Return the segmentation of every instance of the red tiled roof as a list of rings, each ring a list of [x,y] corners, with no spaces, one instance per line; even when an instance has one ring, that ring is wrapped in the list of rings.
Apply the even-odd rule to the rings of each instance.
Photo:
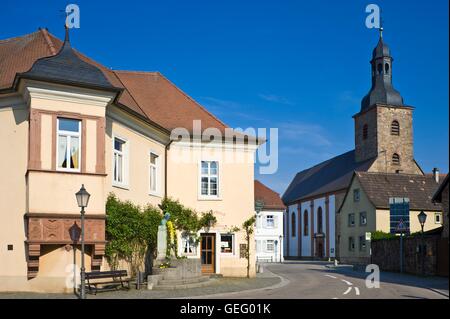
[[[77,55],[84,61],[98,67],[104,74],[113,86],[124,89],[117,102],[142,117],[169,131],[177,127],[187,128],[191,133],[193,120],[201,120],[202,129],[209,127],[215,127],[223,132],[227,126],[178,88],[158,72],[114,71],[96,62],[77,51]],[[43,29],[20,37],[0,40],[0,90],[12,87],[16,74],[28,71],[36,60],[45,57],[55,55],[60,49],[63,42]]]
[[[280,195],[257,180],[254,180],[254,191],[255,201],[261,201],[264,203],[263,210],[275,209],[276,210],[284,210],[285,206],[281,200]]]

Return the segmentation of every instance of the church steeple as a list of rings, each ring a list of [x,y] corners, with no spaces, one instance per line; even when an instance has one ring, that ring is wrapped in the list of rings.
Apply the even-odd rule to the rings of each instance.
[[[361,106],[361,112],[375,104],[384,104],[392,106],[403,106],[403,99],[398,91],[395,90],[392,85],[392,65],[393,59],[390,53],[390,49],[383,39],[383,28],[380,26],[380,34],[378,43],[372,53],[371,67],[372,73],[372,86],[368,94],[362,99]]]

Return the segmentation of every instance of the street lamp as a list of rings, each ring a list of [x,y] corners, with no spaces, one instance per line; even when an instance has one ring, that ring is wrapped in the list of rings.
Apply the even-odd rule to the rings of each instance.
[[[280,263],[282,263],[282,252],[284,248],[282,243],[283,235],[280,235],[279,237],[280,249],[279,247],[280,251]]]
[[[85,299],[85,265],[84,256],[85,252],[84,241],[84,234],[85,232],[84,223],[85,207],[87,207],[89,201],[90,195],[84,187],[83,183],[80,189],[75,195],[78,205],[81,209],[81,299]]]
[[[419,222],[421,226],[421,247],[420,251],[422,256],[421,255],[422,263],[422,275],[425,275],[425,253],[424,234],[424,225],[426,221],[427,217],[427,215],[423,212],[425,211],[421,211],[418,216]]]

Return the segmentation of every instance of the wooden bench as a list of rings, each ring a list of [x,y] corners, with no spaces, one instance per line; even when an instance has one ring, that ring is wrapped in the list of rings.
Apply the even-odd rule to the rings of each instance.
[[[99,291],[98,285],[102,285],[101,291],[105,291],[115,289],[119,287],[123,289],[130,289],[130,277],[129,279],[126,270],[113,270],[111,271],[104,271],[86,272],[86,278],[88,291],[95,294]],[[108,287],[108,285],[111,286],[113,287]]]

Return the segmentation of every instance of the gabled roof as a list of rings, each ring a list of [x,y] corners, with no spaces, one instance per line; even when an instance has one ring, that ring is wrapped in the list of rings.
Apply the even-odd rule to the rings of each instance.
[[[77,51],[72,51],[83,61],[98,68],[112,86],[123,90],[118,100],[117,104],[139,117],[167,132],[177,127],[186,128],[192,132],[192,126],[193,120],[201,120],[202,128],[211,127],[218,128],[222,133],[227,126],[195,101],[184,93],[158,72],[114,71],[96,62]],[[63,42],[51,34],[45,28],[38,31],[19,37],[12,38],[0,41],[0,93],[11,91],[17,73],[23,73],[29,71],[37,60],[56,55],[62,46]]]
[[[442,182],[434,194],[432,198],[433,203],[434,202],[438,202],[440,203],[442,199],[442,193],[447,185],[449,184],[449,176],[450,174],[447,174]]]
[[[386,173],[372,172],[355,172],[353,177],[358,179],[362,189],[372,204],[377,208],[389,209],[389,197],[405,197],[409,198],[410,209],[417,210],[440,211],[442,206],[432,203],[432,197],[439,185],[432,176],[406,174]],[[348,190],[344,200],[348,194]]]
[[[363,162],[355,162],[355,151],[352,150],[321,163],[298,173],[290,184],[282,197],[283,202],[287,205],[296,201],[323,194],[346,189],[349,185],[354,171],[364,171],[368,170],[375,159],[370,159]]]
[[[254,193],[255,201],[261,201],[264,203],[263,210],[284,210],[285,206],[282,201],[279,194],[268,187],[256,179],[254,182]]]

